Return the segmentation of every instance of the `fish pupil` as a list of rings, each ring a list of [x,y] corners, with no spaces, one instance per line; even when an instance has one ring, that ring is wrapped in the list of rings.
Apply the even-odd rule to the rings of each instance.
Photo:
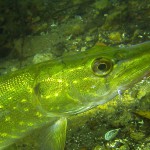
[[[101,63],[100,65],[99,63],[98,69],[102,71],[106,71],[107,69],[107,65],[105,63]]]

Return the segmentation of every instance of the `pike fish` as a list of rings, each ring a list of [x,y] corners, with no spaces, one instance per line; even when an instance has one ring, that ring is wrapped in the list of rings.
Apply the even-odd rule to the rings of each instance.
[[[144,43],[132,46],[121,48],[116,47],[96,46],[84,52],[72,55],[62,57],[49,61],[48,61],[24,68],[6,75],[0,76],[0,149],[6,148],[20,139],[30,134],[38,129],[41,129],[43,135],[40,142],[40,149],[45,150],[64,150],[65,145],[67,122],[67,117],[76,114],[80,113],[97,106],[105,103],[117,96],[119,91],[124,91],[133,85],[137,82],[150,75],[150,41]]]

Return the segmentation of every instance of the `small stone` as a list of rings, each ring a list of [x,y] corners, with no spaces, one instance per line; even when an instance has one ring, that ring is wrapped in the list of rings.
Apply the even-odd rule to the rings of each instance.
[[[33,63],[35,64],[46,61],[51,59],[52,55],[51,57],[50,54],[36,54],[33,59]]]
[[[82,47],[81,50],[81,51],[85,51],[86,49],[86,47]]]
[[[102,150],[101,146],[97,145],[93,150]]]
[[[105,140],[109,141],[115,138],[118,133],[120,129],[116,129],[108,131],[105,135]]]
[[[13,67],[12,66],[11,71],[15,71],[19,69],[15,68],[17,67]]]
[[[93,39],[89,36],[87,37],[86,38],[87,43],[88,42],[92,40]]]
[[[141,132],[134,132],[130,134],[130,136],[133,140],[138,141],[142,140],[145,136],[145,134]]]
[[[121,34],[118,32],[112,32],[111,34],[110,32],[109,39],[115,42],[121,42]]]

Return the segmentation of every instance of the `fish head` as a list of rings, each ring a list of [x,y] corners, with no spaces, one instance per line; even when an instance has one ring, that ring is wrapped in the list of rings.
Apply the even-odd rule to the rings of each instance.
[[[40,94],[47,100],[44,100],[45,104],[44,105],[48,107],[48,111],[55,112],[62,114],[79,113],[96,106],[107,102],[112,99],[123,91],[129,88],[137,82],[145,77],[149,76],[150,72],[150,42],[145,43],[133,46],[121,48],[117,47],[105,47],[95,46],[89,50],[78,54],[61,58],[53,68],[46,72],[47,76],[46,82],[42,85],[40,83],[40,91],[44,91]],[[52,74],[52,76],[48,76]]]
[[[116,96],[116,95],[120,94],[125,90],[133,86],[134,84],[150,75],[150,42],[139,44],[139,45],[121,48],[115,47],[105,47],[95,46],[90,50],[86,52],[81,56],[75,56],[78,57],[73,59],[77,60],[70,64],[69,68],[65,70],[65,80],[68,86],[66,93],[70,98],[80,102],[80,106],[83,106],[84,109],[88,109],[104,103],[110,100]]]

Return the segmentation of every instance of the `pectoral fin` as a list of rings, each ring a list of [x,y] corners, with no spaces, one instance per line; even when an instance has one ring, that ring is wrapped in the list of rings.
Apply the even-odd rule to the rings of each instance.
[[[42,141],[43,141],[41,146],[41,150],[64,150],[66,138],[66,133],[67,123],[67,119],[65,118],[61,118],[57,121],[51,126],[46,129],[45,129],[44,133],[41,133],[45,135],[42,137]]]

